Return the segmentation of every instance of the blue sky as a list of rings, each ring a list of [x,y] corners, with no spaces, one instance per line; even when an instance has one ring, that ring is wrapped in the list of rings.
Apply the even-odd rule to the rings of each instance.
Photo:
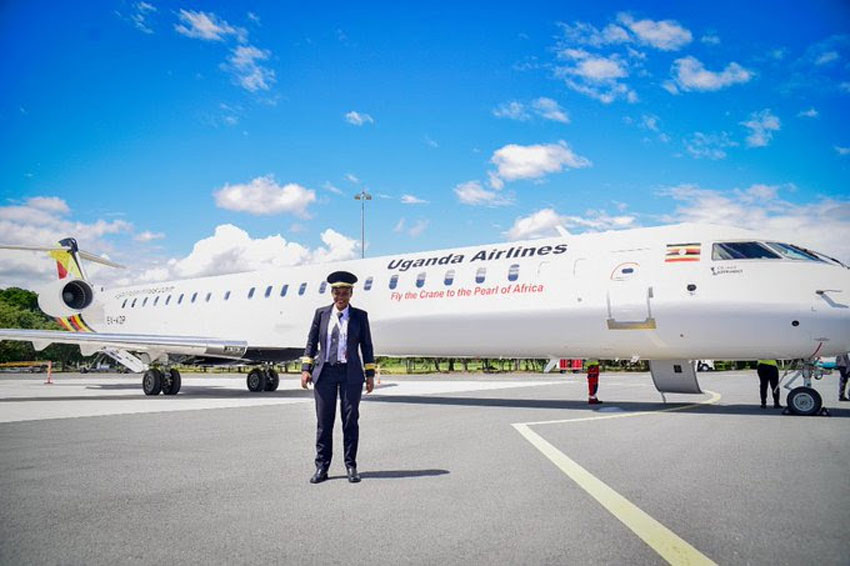
[[[493,3],[432,7],[394,3],[352,4],[152,2],[4,2],[0,15],[0,242],[42,244],[75,234],[83,247],[132,266],[127,272],[101,274],[110,283],[182,277],[359,256],[360,210],[352,195],[365,189],[375,197],[367,206],[367,256],[551,235],[558,223],[574,233],[697,220],[760,228],[850,260],[850,8],[845,2],[775,3],[769,7],[746,3]],[[0,254],[0,284],[37,285],[52,269],[41,259]]]

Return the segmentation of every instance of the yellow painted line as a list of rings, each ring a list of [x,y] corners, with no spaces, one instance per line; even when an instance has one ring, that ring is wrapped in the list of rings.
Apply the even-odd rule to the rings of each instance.
[[[716,403],[722,397],[718,393],[706,390],[711,396],[708,400],[700,402],[651,411],[626,412],[568,419],[544,421],[520,423],[516,423],[530,426],[567,423],[575,422],[621,418],[625,418],[651,415],[665,412],[669,412],[689,409],[698,406]]]
[[[643,511],[620,494],[567,456],[531,429],[530,425],[562,423],[646,415],[685,409],[704,404],[713,403],[720,399],[720,394],[709,392],[713,396],[705,402],[654,411],[622,414],[532,423],[516,423],[512,425],[525,438],[568,476],[664,559],[669,563],[675,565],[714,565],[713,561],[665,526]]]

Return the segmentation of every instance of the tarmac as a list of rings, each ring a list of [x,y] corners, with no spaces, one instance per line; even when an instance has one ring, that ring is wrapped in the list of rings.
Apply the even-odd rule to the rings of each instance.
[[[244,375],[184,374],[182,391],[175,397],[145,397],[137,375],[54,374],[54,385],[45,385],[45,374],[0,374],[0,564],[228,563],[357,564],[850,564],[850,403],[838,403],[835,373],[815,383],[832,416],[798,417],[758,407],[758,381],[753,371],[699,373],[703,396],[668,395],[665,404],[646,373],[603,373],[600,380],[601,407],[587,405],[584,374],[470,376],[463,374],[386,378],[361,404],[360,484],[345,481],[339,425],[330,480],[317,486],[307,483],[313,471],[315,420],[312,392],[300,390],[296,375],[283,375],[278,392],[248,393]]]

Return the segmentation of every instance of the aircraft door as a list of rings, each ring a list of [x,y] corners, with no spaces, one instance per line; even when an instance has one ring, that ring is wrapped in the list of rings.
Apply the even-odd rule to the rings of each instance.
[[[609,273],[608,290],[606,298],[608,328],[614,330],[628,330],[651,329],[656,328],[655,320],[652,315],[653,288],[648,283],[643,274],[649,260],[649,254],[643,250],[634,250],[627,253],[614,253],[610,265],[611,269]]]

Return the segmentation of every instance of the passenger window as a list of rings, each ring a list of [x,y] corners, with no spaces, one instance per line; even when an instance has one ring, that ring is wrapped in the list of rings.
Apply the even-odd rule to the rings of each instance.
[[[305,282],[300,285],[298,294],[302,296],[305,292],[307,287],[307,283]]]
[[[373,277],[371,276],[365,280],[364,285],[364,289],[365,291],[369,291],[372,287],[373,281]]]
[[[723,243],[714,243],[712,249],[712,260],[764,259],[780,259],[779,255],[771,250],[766,246],[758,242],[727,242]]]
[[[389,283],[389,289],[394,289],[397,287],[399,276],[396,274],[391,277]]]
[[[422,272],[417,276],[416,283],[417,288],[422,288],[424,285],[426,277],[426,273]]]
[[[161,296],[157,295],[154,300],[153,305],[153,306],[157,306],[158,302]]]
[[[510,266],[508,274],[508,280],[511,282],[516,281],[518,278],[519,270],[519,266],[518,264],[514,264]]]
[[[134,308],[137,301],[138,300],[134,298],[131,304],[131,308]]]
[[[286,296],[288,289],[288,284],[284,284],[283,286],[282,284],[280,295],[282,297]]]
[[[455,275],[455,270],[451,269],[446,272],[444,280],[444,284],[447,286],[452,286]]]
[[[128,301],[128,299],[125,299],[122,304],[121,307],[122,309],[125,308],[126,305]]]
[[[178,299],[178,305],[182,304],[183,299],[185,294],[181,293]]]
[[[210,302],[211,298],[211,292],[208,292],[205,299],[205,302]]]
[[[253,287],[252,288],[251,287],[247,296],[248,299],[251,299],[254,295],[256,289],[257,288]]]
[[[230,294],[231,296],[231,292],[229,289],[224,295],[224,299],[225,301],[229,300]]]
[[[486,267],[482,267],[477,270],[475,280],[477,284],[480,284],[484,282],[486,278]]]
[[[148,297],[145,297],[143,300],[142,305],[140,306],[144,307],[147,303],[148,301]]]
[[[327,285],[327,281],[322,281],[319,287],[319,294],[324,294],[326,290]]]
[[[271,294],[272,288],[272,287],[270,284],[265,291],[265,295],[264,293],[265,298],[269,298]]]
[[[166,298],[165,304],[166,306],[170,303],[171,295],[168,295]]]
[[[196,292],[194,292],[191,298],[191,303],[195,303],[198,293]]]

